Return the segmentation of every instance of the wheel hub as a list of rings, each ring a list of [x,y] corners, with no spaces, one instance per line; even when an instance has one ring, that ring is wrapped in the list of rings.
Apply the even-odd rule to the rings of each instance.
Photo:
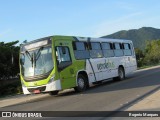
[[[78,84],[80,88],[83,88],[84,86],[84,80],[81,78],[78,79]]]

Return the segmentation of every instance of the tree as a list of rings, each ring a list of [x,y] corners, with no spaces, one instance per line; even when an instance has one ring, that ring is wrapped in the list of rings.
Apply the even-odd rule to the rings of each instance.
[[[143,63],[144,58],[144,54],[142,50],[138,48],[135,49],[135,50],[137,62],[138,67],[140,67],[144,65],[144,61]]]
[[[9,43],[0,42],[0,79],[9,79],[7,78],[12,77],[16,76],[19,71],[19,48],[18,46],[14,46],[20,41],[16,40],[18,41],[8,42]]]
[[[147,41],[146,47],[145,50],[145,63],[148,64],[155,64],[160,63],[160,40],[153,40],[151,41]]]

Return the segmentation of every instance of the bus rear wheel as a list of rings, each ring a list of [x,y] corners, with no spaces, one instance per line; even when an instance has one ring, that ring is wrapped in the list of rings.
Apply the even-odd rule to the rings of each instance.
[[[118,76],[112,79],[117,80],[124,80],[125,78],[125,72],[123,68],[121,67],[119,67],[118,70]]]
[[[81,92],[86,90],[87,86],[87,79],[81,74],[79,74],[77,80],[77,86],[74,88],[76,92]]]

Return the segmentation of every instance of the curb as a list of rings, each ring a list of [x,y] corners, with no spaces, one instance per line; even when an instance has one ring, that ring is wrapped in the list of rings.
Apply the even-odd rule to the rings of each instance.
[[[147,68],[137,70],[134,72],[138,72],[148,70],[156,68],[159,68],[160,66],[160,65],[156,66],[155,66]]]

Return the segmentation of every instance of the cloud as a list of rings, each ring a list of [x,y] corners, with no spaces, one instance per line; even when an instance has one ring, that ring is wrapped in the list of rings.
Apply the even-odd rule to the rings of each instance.
[[[104,21],[101,23],[100,23],[96,26],[95,27],[95,31],[93,33],[95,34],[92,36],[96,37],[99,37],[113,33],[123,29],[127,30],[125,29],[137,28],[140,24],[138,23],[142,23],[138,20],[141,15],[143,15],[143,13],[141,12],[137,12],[135,13],[129,14],[125,16],[123,16],[117,19],[108,21],[109,20]]]

